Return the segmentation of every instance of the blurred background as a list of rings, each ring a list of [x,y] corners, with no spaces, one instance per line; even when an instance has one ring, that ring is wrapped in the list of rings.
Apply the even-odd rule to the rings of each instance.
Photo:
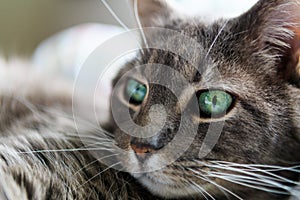
[[[13,55],[30,56],[37,46],[44,40],[56,33],[70,27],[84,23],[89,23],[118,24],[100,0],[0,0],[0,53],[6,56]],[[175,1],[177,5],[186,10],[188,14],[207,15],[214,17],[219,17],[223,16],[228,17],[236,16],[243,12],[253,5],[257,0],[182,0],[167,0],[170,1]],[[130,27],[134,24],[131,19],[130,12],[125,0],[107,0],[107,2],[121,19]]]

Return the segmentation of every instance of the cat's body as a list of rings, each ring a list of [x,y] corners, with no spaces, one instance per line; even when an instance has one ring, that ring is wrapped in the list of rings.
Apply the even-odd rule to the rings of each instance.
[[[72,85],[59,79],[40,74],[30,68],[30,64],[24,61],[10,63],[1,66],[2,83],[0,99],[0,128],[1,132],[0,149],[0,200],[44,199],[154,199],[146,197],[149,195],[128,174],[109,169],[90,154],[83,143],[84,137],[79,137],[72,114]],[[92,137],[101,137],[101,131],[92,131],[87,122],[86,140],[96,140]]]
[[[30,80],[30,77],[6,67],[1,70],[5,73],[1,80],[0,100],[0,199],[158,199],[153,194],[166,198],[217,199],[288,199],[292,193],[296,199],[299,195],[300,127],[299,53],[300,19],[297,13],[300,9],[300,2],[296,0],[287,0],[261,1],[249,12],[238,18],[227,21],[221,20],[209,25],[205,24],[194,19],[179,19],[158,0],[139,1],[139,6],[142,24],[146,26],[152,25],[175,30],[179,35],[193,39],[201,48],[195,49],[161,30],[145,31],[149,45],[162,43],[177,49],[179,53],[189,55],[190,60],[185,60],[174,52],[152,48],[146,50],[121,70],[114,83],[118,96],[112,96],[112,106],[117,103],[117,110],[130,108],[133,121],[144,128],[150,121],[148,116],[153,105],[163,103],[167,116],[166,124],[155,136],[144,139],[131,136],[118,127],[112,117],[110,129],[115,136],[114,141],[103,142],[103,132],[87,122],[83,121],[80,138],[72,117],[72,90],[51,79]],[[164,155],[159,153],[175,136],[181,122],[180,105],[189,113],[183,124],[187,140],[196,124],[196,134],[191,143],[174,162],[168,162],[174,156],[172,151]],[[111,150],[111,157],[117,150],[116,145],[126,151],[116,156],[118,162],[146,188],[138,184],[128,173],[109,169],[85,149],[90,142],[99,142],[99,150]],[[127,77],[124,73],[139,65],[156,63],[169,66],[181,74],[194,87],[182,95],[178,75],[172,71],[161,71],[154,67],[147,68]],[[209,125],[218,125],[219,122],[224,122],[219,139],[206,157],[200,157],[199,152]],[[226,109],[215,116],[209,112],[209,108],[201,105],[210,100],[206,95],[215,95],[212,102],[218,104],[218,97],[228,102]],[[150,79],[157,80],[176,86],[180,93],[179,98],[160,85],[148,83]],[[144,93],[137,93],[125,101],[121,89],[137,87]],[[200,105],[200,113],[194,113],[194,105],[190,101],[193,95],[197,97],[197,108],[203,94],[206,100]],[[154,122],[164,121],[161,111],[154,111]],[[181,150],[186,141],[177,141],[173,150]],[[165,168],[158,169],[154,168],[167,161]],[[116,84],[122,76],[126,77],[126,81]],[[152,16],[160,16],[158,20]]]

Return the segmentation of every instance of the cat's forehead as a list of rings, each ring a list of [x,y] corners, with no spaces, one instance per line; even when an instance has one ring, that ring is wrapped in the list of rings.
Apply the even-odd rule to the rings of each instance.
[[[226,51],[232,51],[229,49],[225,49],[231,45],[228,43],[224,45],[223,41],[231,35],[225,28],[226,22],[220,22],[209,26],[201,24],[197,25],[192,25],[189,23],[183,23],[176,28],[181,30],[177,35],[172,33],[167,33],[161,34],[160,30],[156,34],[152,34],[148,41],[153,46],[158,43],[160,48],[151,48],[141,51],[140,58],[136,63],[136,65],[143,65],[147,66],[141,72],[143,76],[150,78],[173,78],[179,75],[178,73],[174,73],[173,69],[185,78],[190,82],[196,82],[200,80],[202,75],[209,76],[214,75],[214,71],[219,68],[227,68],[230,63],[227,62],[229,58],[226,58]],[[163,70],[159,67],[153,67],[153,64],[165,66],[173,70]],[[222,70],[218,73],[223,73]]]

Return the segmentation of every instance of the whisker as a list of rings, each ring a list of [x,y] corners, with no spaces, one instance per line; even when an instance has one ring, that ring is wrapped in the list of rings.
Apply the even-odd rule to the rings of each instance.
[[[209,172],[208,175],[217,178],[221,178],[228,181],[238,184],[253,188],[275,193],[284,194],[288,194],[287,192],[279,191],[280,190],[270,189],[271,188],[276,188],[290,192],[293,188],[278,183],[278,181],[281,182],[285,181],[289,183],[295,183],[292,181],[287,179],[271,173],[270,172],[264,172],[266,173],[272,177],[262,175],[247,171],[244,170],[239,168],[234,168],[227,165],[222,166],[220,164],[216,166],[212,165],[205,165],[212,168],[221,169],[229,171],[232,171],[248,175],[249,176],[244,176],[240,175],[230,174],[219,172]],[[264,171],[260,169],[255,169],[259,172],[263,173]],[[250,185],[246,183],[250,183],[255,185]],[[238,167],[242,167],[238,164],[237,163]],[[264,187],[257,187],[259,186],[266,186]],[[231,165],[235,163],[230,163]],[[274,178],[275,175],[276,178]]]
[[[197,184],[193,181],[189,181],[191,184],[197,188],[197,192],[198,190],[202,196],[207,200],[210,200],[206,197],[205,193],[206,194],[212,199],[215,200],[215,198],[207,192],[204,188]]]
[[[85,145],[86,149],[88,147],[98,146],[99,147],[103,147],[106,146],[104,147],[108,146],[111,147],[116,145],[110,141],[106,141],[102,142],[104,141],[96,142],[92,142],[91,140],[91,143],[87,145]]]
[[[73,174],[74,176],[80,172],[84,169],[85,169],[90,166],[99,161],[104,160],[102,159],[113,157],[118,155],[120,154],[113,154],[111,155],[105,156],[95,160],[92,162],[86,165],[80,169],[78,170]]]
[[[121,164],[121,162],[116,162],[118,163],[113,164],[110,166],[106,168],[92,177],[85,182],[78,187],[81,187],[86,184],[92,180],[106,171],[112,168],[117,165]]]
[[[82,141],[85,145],[86,147],[95,145],[96,147],[96,145],[100,146],[98,145],[108,146],[108,145],[112,146],[116,146],[114,142],[112,141],[105,140],[101,140],[95,141],[95,140],[93,141],[89,139],[87,140],[82,140]]]
[[[73,115],[64,112],[60,112],[56,110],[50,109],[47,106],[43,105],[35,105],[31,103],[25,99],[19,97],[15,97],[15,95],[13,98],[23,104],[29,109],[30,109],[33,114],[34,112],[34,115],[37,115],[38,119],[41,119],[46,121],[47,122],[50,120],[45,116],[41,114],[40,110],[41,110],[47,113],[55,115],[57,118],[58,116],[66,119],[70,119],[73,123],[74,117]],[[90,123],[90,122],[83,119],[80,119],[80,123],[85,125],[85,126],[89,128],[89,131],[92,131],[94,128],[93,135],[95,135],[97,137],[107,137],[114,138],[114,136],[109,132],[105,130],[94,124]],[[83,137],[88,137],[85,135],[67,133],[63,135],[65,136],[68,135],[78,137],[78,136]],[[92,137],[90,134],[89,137]]]
[[[218,33],[214,40],[210,46],[206,55],[205,56],[205,60],[206,60],[215,44],[216,44],[217,40],[218,39],[225,28],[229,20],[226,20]]]
[[[222,190],[221,191],[223,190],[235,197],[240,200],[244,200],[242,198],[233,192],[226,188],[218,184],[207,177],[199,172],[189,168],[187,169],[191,171],[196,174],[197,174],[196,176],[201,179],[210,183],[214,185],[218,188]],[[203,171],[204,173],[208,173],[202,170],[200,171]]]
[[[102,150],[111,151],[115,151],[115,149],[101,148],[79,148],[77,149],[64,149],[48,150],[36,150],[32,151],[18,152],[20,154],[24,154],[41,153],[49,153],[58,152],[56,153],[63,152],[68,152],[85,151],[97,151]]]
[[[229,178],[233,180],[242,182],[247,183],[253,184],[255,185],[268,187],[273,188],[279,188],[283,190],[289,191],[292,190],[288,187],[281,184],[277,182],[272,181],[264,179],[251,178],[251,177],[236,175],[221,173],[210,173],[214,175],[220,175]]]
[[[148,50],[149,48],[148,42],[147,40],[142,26],[141,23],[139,16],[138,9],[138,1],[136,0],[134,0],[134,13],[139,29],[143,40],[145,45],[147,48]]]
[[[228,165],[237,166],[249,167],[249,166],[251,167],[270,168],[270,170],[278,170],[282,171],[287,170],[292,170],[298,168],[300,168],[300,165],[293,166],[289,167],[285,167],[272,165],[268,165],[254,164],[244,164],[234,163],[223,161],[211,161],[211,163],[228,164]],[[298,169],[296,172],[299,171]]]
[[[239,168],[236,168],[233,167],[229,165],[225,165],[219,164],[217,166],[213,165],[209,165],[209,167],[231,171],[242,173],[247,175],[251,175],[257,178],[269,179],[273,180],[282,181],[286,181],[290,182],[290,180],[284,178],[274,174],[266,172],[266,171],[255,168],[254,168],[247,166],[243,166],[244,167],[248,167],[246,168],[251,169],[251,171],[240,168],[242,166],[238,165]],[[268,173],[268,175],[275,176],[275,178],[273,177],[263,175],[254,173],[252,172],[257,172]],[[277,176],[279,177],[276,177]]]
[[[230,198],[228,194],[228,193],[236,197],[240,197],[234,193],[226,188],[218,184],[214,181],[208,178],[209,177],[203,177],[202,175],[203,180],[208,182],[215,186],[225,195],[227,199],[231,199]],[[196,175],[199,177],[200,179],[200,175]]]
[[[114,18],[126,31],[130,31],[130,30],[117,15],[112,9],[108,3],[104,0],[101,0],[104,5],[106,8],[111,14]]]
[[[123,22],[114,11],[110,6],[105,0],[101,0],[104,5],[106,8],[111,14],[114,18],[126,31],[130,33],[130,30],[124,22],[123,24]],[[137,42],[137,44],[143,53],[143,48],[141,46],[139,42]]]
[[[12,98],[26,106],[34,115],[41,119],[45,119],[46,118],[42,116],[35,105],[30,102],[24,98],[22,98],[18,96],[13,96]]]
[[[112,140],[108,138],[104,138],[100,136],[98,137],[97,137],[86,135],[79,136],[74,134],[74,135],[69,134],[66,134],[62,135],[57,135],[53,136],[49,135],[42,135],[43,139],[47,139],[62,138],[66,138],[66,137],[74,140],[77,139],[79,141],[83,141],[88,142],[90,140],[93,142],[97,141],[101,142],[105,142],[104,141],[113,143],[113,141]],[[17,136],[13,136],[16,137],[17,139]]]
[[[266,176],[264,175],[258,174],[238,168],[231,167],[230,165],[227,165],[217,164],[221,167],[217,167],[220,169],[225,169],[231,171],[239,172],[244,174],[251,175],[257,178],[268,179],[272,179],[270,180],[285,182],[293,184],[298,184],[297,182],[293,181],[275,174],[268,171],[267,171],[260,169],[252,167],[249,165],[245,165],[236,164],[237,167],[242,167],[240,166],[253,170],[251,171],[260,172],[268,175],[270,176]],[[217,168],[216,166],[211,166],[209,167]],[[231,163],[232,166],[235,163]],[[261,164],[260,166],[262,166]]]
[[[208,175],[208,176],[222,179],[227,181],[230,182],[240,185],[251,188],[264,191],[266,192],[280,194],[285,195],[289,195],[289,193],[287,192],[280,191],[272,189],[269,189],[264,187],[260,187],[237,181],[231,179],[223,176],[213,175]]]

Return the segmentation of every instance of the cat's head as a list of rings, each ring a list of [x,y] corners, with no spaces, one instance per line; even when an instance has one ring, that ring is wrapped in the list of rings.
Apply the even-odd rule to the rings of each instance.
[[[137,3],[142,26],[158,27],[156,28],[144,28],[146,48],[131,62],[124,67],[114,81],[116,95],[112,97],[112,106],[116,106],[115,113],[127,111],[131,119],[123,119],[123,123],[132,120],[135,124],[124,129],[115,123],[114,133],[119,147],[125,150],[120,159],[124,168],[155,194],[166,197],[217,196],[227,196],[234,197],[235,193],[242,198],[248,197],[247,189],[256,187],[269,192],[288,193],[284,188],[298,178],[290,169],[280,170],[276,166],[293,166],[300,162],[299,112],[300,96],[300,70],[298,62],[300,49],[300,0],[276,0],[272,1],[262,0],[246,13],[234,19],[217,21],[211,24],[207,24],[196,18],[179,17],[164,1],[154,0],[145,0]],[[278,176],[283,176],[291,181],[287,181]],[[161,126],[158,130],[155,126]]]

